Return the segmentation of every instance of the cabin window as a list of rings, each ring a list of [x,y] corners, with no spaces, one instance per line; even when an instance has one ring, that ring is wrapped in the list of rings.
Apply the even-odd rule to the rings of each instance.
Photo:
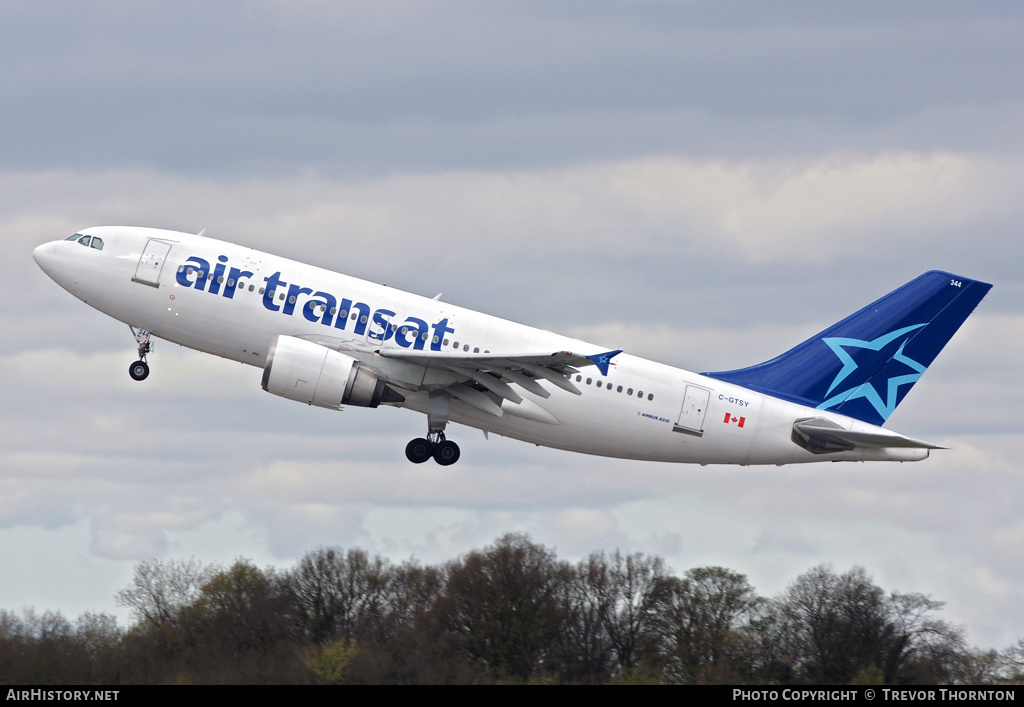
[[[580,382],[582,381],[582,377],[581,375],[577,375],[576,378],[576,382]]]
[[[593,379],[588,377],[586,380],[586,384],[591,386]]]
[[[364,324],[367,323],[368,319],[367,315],[362,315],[359,320],[360,322]]]
[[[481,350],[477,347],[474,347],[474,353],[479,353],[480,351]]]
[[[446,338],[445,340],[444,338],[443,345],[445,346],[449,346],[450,342],[450,340]]]
[[[468,352],[469,348],[469,346],[470,345],[466,344],[463,346],[463,350],[467,352]]]
[[[627,395],[632,396],[633,392],[633,390],[632,388],[628,388],[627,393]]]
[[[282,301],[285,299],[285,294],[286,293],[283,292],[279,293],[278,298],[281,302]]]
[[[438,344],[439,342],[439,337],[437,336],[433,336],[432,339],[431,343],[434,344]]]
[[[180,273],[184,271],[184,265],[180,265],[179,267],[178,265],[177,272],[179,272]]]
[[[425,342],[428,338],[428,332],[427,334],[426,332],[421,335],[421,339]],[[435,340],[436,342],[436,338],[435,336]]]
[[[596,383],[596,387],[600,388],[603,387],[603,384],[601,380],[598,380]]]
[[[224,281],[224,277],[222,276],[218,276],[217,280],[218,284],[222,284]]]
[[[623,390],[623,385],[622,387],[621,385],[617,387],[617,391],[615,392],[621,393]]]
[[[643,397],[643,393],[642,391],[638,391],[638,397],[642,399]]]
[[[228,287],[234,287],[235,283],[234,279],[229,279],[227,283]]]
[[[457,349],[459,348],[459,344],[458,342],[454,342],[453,344],[453,348]]]

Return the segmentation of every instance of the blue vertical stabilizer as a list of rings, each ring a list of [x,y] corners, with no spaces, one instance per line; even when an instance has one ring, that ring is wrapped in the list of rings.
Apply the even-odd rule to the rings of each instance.
[[[961,325],[989,291],[992,285],[940,271],[932,271],[924,274],[776,358],[748,368],[704,374],[711,377],[814,408],[833,411],[876,425],[882,425]]]

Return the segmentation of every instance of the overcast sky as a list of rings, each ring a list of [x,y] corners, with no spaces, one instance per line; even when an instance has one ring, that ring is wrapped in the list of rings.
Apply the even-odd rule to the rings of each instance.
[[[598,549],[661,554],[676,571],[713,563],[741,572],[766,596],[816,564],[861,565],[887,590],[922,592],[947,603],[944,617],[965,626],[974,645],[1002,648],[1024,635],[1024,476],[1020,363],[1024,321],[1024,9],[1011,2],[528,2],[33,2],[5,2],[0,10],[0,228],[4,234],[0,414],[0,608],[115,611],[114,597],[140,559],[164,557],[286,565],[320,545],[360,546],[393,558],[440,562],[519,529],[571,560]],[[127,378],[135,347],[128,329],[69,296],[34,266],[32,248],[92,225],[149,225],[208,234],[573,336],[694,370],[724,370],[772,357],[926,270],[941,268],[996,286],[888,423],[891,429],[951,447],[917,464],[817,464],[778,468],[695,467],[609,460],[549,450],[452,427],[464,454],[456,467],[413,466],[404,459],[404,443],[424,432],[424,417],[398,409],[315,410],[262,392],[259,371],[158,341],[144,385]]]

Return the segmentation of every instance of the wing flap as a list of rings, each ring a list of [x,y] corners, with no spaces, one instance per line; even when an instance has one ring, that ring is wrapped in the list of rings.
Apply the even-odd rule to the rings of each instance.
[[[515,404],[521,403],[524,399],[507,384],[491,373],[450,365],[449,364],[448,368],[454,372],[464,375],[505,399]]]
[[[536,395],[546,398],[551,394],[540,385],[539,380],[545,380],[565,391],[580,396],[581,392],[567,377],[578,372],[576,367],[597,366],[603,375],[607,375],[610,360],[622,350],[611,351],[589,356],[569,351],[519,353],[509,354],[425,351],[412,351],[388,349],[376,351],[380,356],[435,368],[442,368],[456,373],[517,405],[523,398],[504,381],[509,381]]]
[[[444,389],[453,397],[458,399],[476,409],[484,413],[500,418],[503,414],[501,407],[496,404],[484,393],[464,384],[455,384]]]
[[[584,366],[595,365],[588,357],[568,351],[549,352],[509,353],[496,354],[489,352],[481,353],[403,350],[391,349],[380,349],[378,352],[381,356],[419,362],[425,365],[443,365],[447,364],[471,366],[475,368],[485,367],[506,367],[510,361],[513,365],[528,364],[543,366]]]

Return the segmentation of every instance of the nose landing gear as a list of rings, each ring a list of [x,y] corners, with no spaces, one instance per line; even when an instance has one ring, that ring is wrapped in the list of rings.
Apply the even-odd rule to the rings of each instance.
[[[429,432],[427,438],[418,438],[410,441],[406,448],[407,459],[415,464],[423,463],[432,457],[439,465],[446,466],[453,464],[460,458],[460,448],[454,441],[446,440],[443,432]]]
[[[147,354],[153,350],[153,345],[150,332],[143,329],[137,329],[129,325],[132,332],[138,344],[138,350],[139,360],[131,364],[129,368],[129,374],[132,379],[138,381],[144,380],[148,377],[150,370],[146,360]]]

